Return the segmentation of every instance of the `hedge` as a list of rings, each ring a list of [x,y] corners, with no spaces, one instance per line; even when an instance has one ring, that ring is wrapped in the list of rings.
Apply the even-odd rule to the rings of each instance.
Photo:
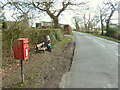
[[[106,35],[117,39],[120,40],[120,31],[118,27],[110,27],[106,34]]]
[[[43,42],[45,38],[46,35],[50,35],[51,39],[51,41],[52,45],[56,43],[56,41],[61,41],[63,38],[63,32],[62,34],[61,30],[55,29],[51,30],[47,29],[49,30],[45,29],[46,30],[35,29],[30,29],[28,30],[3,30],[2,33],[2,57],[13,57],[13,45],[15,40],[19,38],[28,38],[29,40],[29,44],[30,48],[33,47],[35,47],[36,44],[39,43]]]

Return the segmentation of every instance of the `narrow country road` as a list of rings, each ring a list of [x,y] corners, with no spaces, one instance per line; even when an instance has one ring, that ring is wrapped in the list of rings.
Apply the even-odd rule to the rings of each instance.
[[[70,72],[65,74],[62,78],[60,83],[59,86],[59,87],[64,88],[118,88],[118,57],[120,56],[118,53],[118,44],[114,42],[100,38],[90,35],[83,33],[77,32],[73,32],[75,37],[76,46],[74,54],[73,61]]]

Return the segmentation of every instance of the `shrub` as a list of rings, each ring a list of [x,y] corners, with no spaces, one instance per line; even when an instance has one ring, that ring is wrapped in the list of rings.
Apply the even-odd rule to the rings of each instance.
[[[3,30],[2,33],[2,50],[3,54],[2,52],[3,56],[4,56],[4,55],[8,57],[12,56],[13,52],[12,50],[13,46],[13,43],[15,39],[19,38],[20,32],[20,30],[16,29],[12,29],[14,30]]]
[[[2,37],[3,35],[2,40],[2,51],[3,57],[13,57],[13,46],[14,40],[16,40],[18,38],[28,38],[29,40],[29,45],[31,49],[31,45],[33,47],[38,43],[40,43],[44,41],[46,35],[50,35],[51,39],[51,40],[52,45],[55,44],[56,41],[58,40],[58,41],[62,40],[63,36],[62,32],[59,30],[42,30],[36,29],[24,30],[20,30],[14,29],[16,30],[3,30],[2,33]]]
[[[60,31],[55,31],[55,35],[56,39],[61,41],[63,38],[63,33]]]
[[[7,22],[5,20],[2,24],[2,28],[4,29],[8,29]]]
[[[55,36],[55,32],[52,32],[49,34],[51,38],[51,43],[52,45],[57,41]]]
[[[98,30],[95,30],[91,33],[96,34],[98,34],[96,35],[100,34]]]
[[[106,34],[105,35],[116,38],[116,39],[120,39],[119,36],[120,38],[120,30],[119,32],[118,27],[110,27]]]

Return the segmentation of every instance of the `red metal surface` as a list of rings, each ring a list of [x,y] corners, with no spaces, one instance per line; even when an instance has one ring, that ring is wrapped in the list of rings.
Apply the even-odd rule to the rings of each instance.
[[[25,60],[29,59],[29,45],[28,38],[21,38],[17,39],[14,43],[14,59]]]

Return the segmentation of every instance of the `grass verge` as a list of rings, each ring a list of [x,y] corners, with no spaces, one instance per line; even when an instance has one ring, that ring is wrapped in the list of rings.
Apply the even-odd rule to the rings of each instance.
[[[72,38],[63,37],[65,38],[61,41],[57,43],[53,46],[53,49],[57,49],[62,46],[70,42],[71,40],[72,42]]]
[[[114,38],[106,36],[93,34],[89,33],[86,33],[97,37],[98,37],[109,40],[119,43],[120,41]]]
[[[110,40],[115,42],[120,43],[120,41],[112,37],[101,35],[94,34],[85,32],[81,32],[84,33],[86,33],[90,35],[91,35],[105,39]],[[79,32],[81,31],[76,31]]]
[[[29,86],[29,84],[35,81],[39,81],[39,84],[40,83],[41,83],[40,79],[43,74],[43,72],[42,71],[38,73],[39,72],[35,71],[30,74],[28,75],[30,76],[26,75],[25,76],[26,80],[25,83],[20,83],[14,87],[17,88],[24,88],[28,86]],[[61,41],[60,41],[53,46],[53,50],[57,51],[58,52],[59,52],[61,47],[67,44],[72,41],[72,38],[63,37],[65,38]],[[39,68],[43,66],[46,66],[46,68],[48,64],[52,64],[51,65],[55,63],[54,61],[49,62],[51,61],[47,59],[46,59],[40,64],[39,65],[40,67]],[[35,87],[34,84],[30,87],[34,88]]]

